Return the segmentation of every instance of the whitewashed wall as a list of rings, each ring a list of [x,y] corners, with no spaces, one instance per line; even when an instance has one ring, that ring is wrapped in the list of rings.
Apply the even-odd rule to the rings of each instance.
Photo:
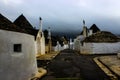
[[[93,44],[91,43],[82,43],[84,44],[80,45],[80,52],[83,54],[92,54],[93,52]]]
[[[80,35],[75,39],[74,40],[74,50],[79,51],[80,51],[81,45],[81,41],[82,41],[86,38],[82,35]]]
[[[28,78],[32,77],[38,70],[37,71],[37,67],[35,55],[35,50],[34,37],[30,35],[22,33],[14,32],[10,31],[0,30],[0,80],[28,80]],[[22,52],[14,52],[13,47],[14,44],[22,44]]]
[[[44,55],[45,53],[45,40],[43,32],[41,32],[39,31],[37,35],[36,42],[36,53],[39,55]],[[42,33],[42,37],[41,35]]]
[[[108,54],[119,53],[120,51],[120,42],[115,42],[117,43],[84,43],[83,46],[82,45],[80,49],[81,53],[86,54],[103,54],[110,53]]]
[[[58,45],[52,47],[54,51],[61,51],[62,49],[62,48],[60,44],[56,44]]]
[[[74,42],[70,42],[69,44],[69,48],[72,49],[74,49]]]
[[[115,42],[117,43],[93,43],[93,53],[99,54],[100,53],[116,53],[120,52],[120,42]]]
[[[80,51],[80,40],[75,39],[74,42],[74,50],[79,51]]]

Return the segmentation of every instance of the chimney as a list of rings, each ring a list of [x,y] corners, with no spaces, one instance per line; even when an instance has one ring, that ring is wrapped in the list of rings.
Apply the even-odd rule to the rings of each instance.
[[[51,30],[49,26],[48,31],[48,39],[51,39]]]
[[[83,20],[83,36],[86,37],[88,36],[87,27],[85,25],[85,20]]]
[[[87,27],[83,26],[83,36],[86,37],[87,37]]]
[[[42,18],[40,16],[39,20],[40,18],[40,30],[42,33]]]

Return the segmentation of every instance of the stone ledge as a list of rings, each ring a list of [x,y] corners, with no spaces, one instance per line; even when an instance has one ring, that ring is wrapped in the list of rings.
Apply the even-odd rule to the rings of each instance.
[[[35,76],[28,80],[38,80],[43,76],[46,74],[47,74],[47,70],[46,70],[42,68],[38,68],[38,71],[35,75]]]
[[[93,59],[98,66],[104,71],[106,75],[110,77],[111,80],[118,80],[116,76],[117,75],[115,75],[103,64],[97,59],[100,57],[96,57]]]

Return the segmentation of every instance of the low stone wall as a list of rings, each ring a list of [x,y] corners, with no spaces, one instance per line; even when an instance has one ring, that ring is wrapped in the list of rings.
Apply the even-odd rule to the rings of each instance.
[[[83,43],[83,44],[80,48],[80,52],[84,54],[106,54],[110,53],[108,54],[119,53],[120,51],[120,42],[117,42],[113,43]]]
[[[93,54],[93,44],[91,43],[82,43],[84,44],[80,46],[80,53],[85,54]]]
[[[93,45],[93,53],[96,54],[102,54],[107,53],[111,54],[120,52],[120,42],[117,42],[113,43],[92,43]]]

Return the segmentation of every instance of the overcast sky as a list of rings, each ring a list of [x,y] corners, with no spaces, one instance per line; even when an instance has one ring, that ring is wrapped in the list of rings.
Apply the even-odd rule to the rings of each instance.
[[[101,30],[105,30],[110,31],[116,33],[120,33],[120,0],[0,0],[0,13],[1,13],[6,17],[12,21],[14,21],[19,15],[23,14],[29,21],[33,26],[38,28],[39,26],[39,17],[42,17],[43,21],[43,28],[45,29],[49,27],[51,27],[53,31],[72,31],[76,32],[82,30],[82,23],[84,19],[86,21],[86,25],[88,28],[93,24],[95,23]]]

